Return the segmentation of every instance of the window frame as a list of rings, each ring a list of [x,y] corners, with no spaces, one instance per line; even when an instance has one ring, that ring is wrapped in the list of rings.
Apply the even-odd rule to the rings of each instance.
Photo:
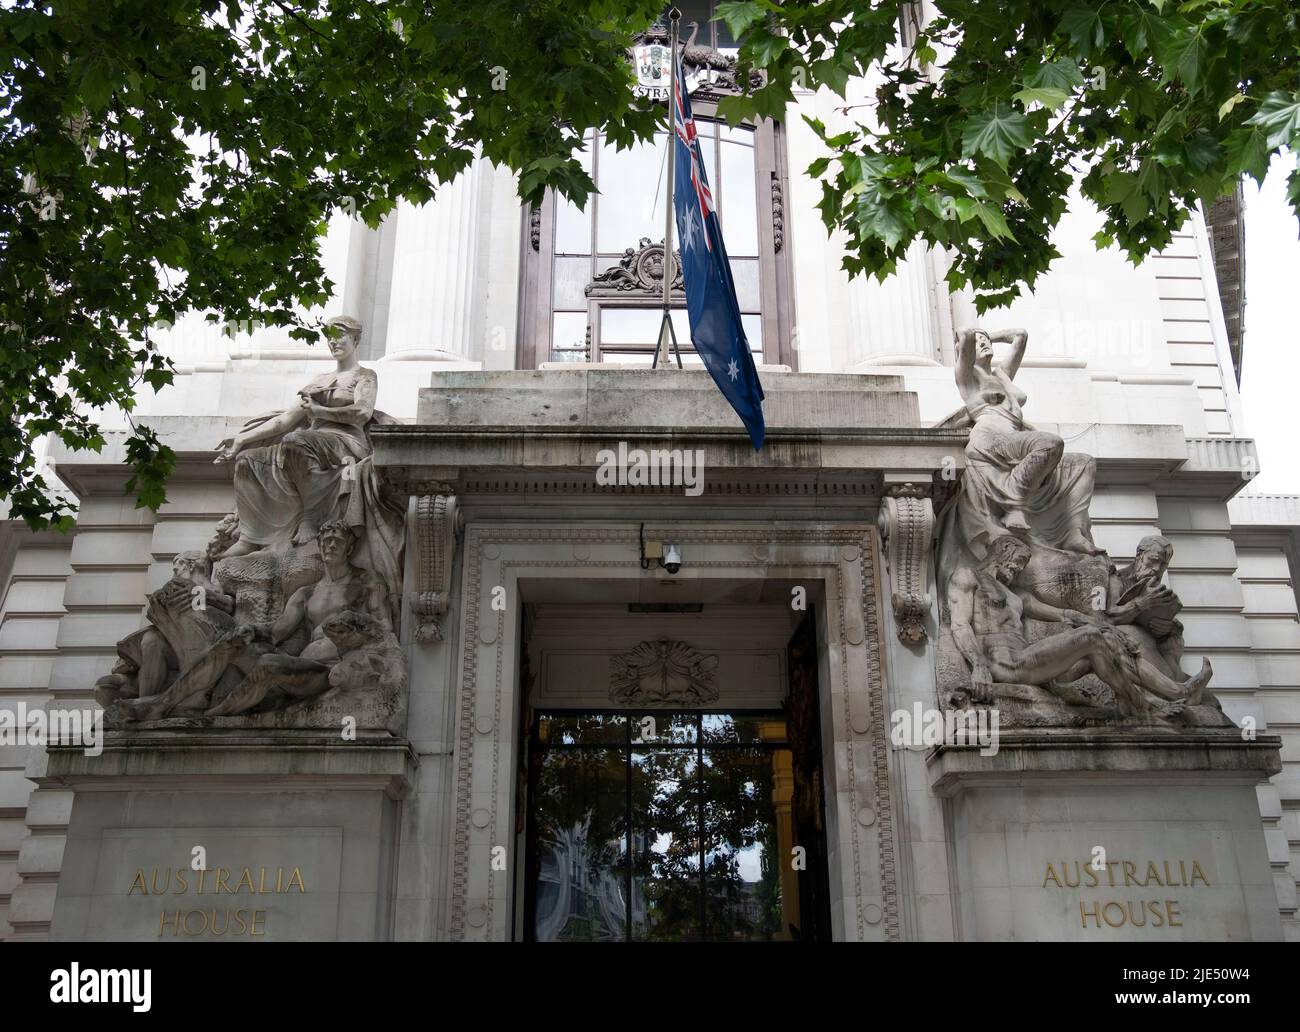
[[[765,364],[784,364],[797,371],[797,356],[792,339],[795,316],[789,235],[785,215],[785,199],[788,195],[788,170],[784,129],[780,124],[766,118],[756,123],[748,120],[742,124],[754,130],[755,199],[758,247],[761,347],[753,352]],[[557,200],[554,191],[548,190],[539,207],[522,206],[520,301],[516,353],[517,369],[535,369],[552,361],[555,245]],[[660,307],[649,294],[633,294],[626,298],[587,298],[587,361],[600,362],[599,309],[603,307]],[[715,100],[691,97],[696,119],[727,125],[718,118]],[[639,350],[625,345],[616,346],[620,353]],[[635,246],[637,241],[627,241],[625,246]]]

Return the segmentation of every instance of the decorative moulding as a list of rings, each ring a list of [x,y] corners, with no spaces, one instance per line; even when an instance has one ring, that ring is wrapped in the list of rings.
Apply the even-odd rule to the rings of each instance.
[[[447,610],[456,537],[459,531],[460,516],[455,496],[447,493],[417,496],[415,510],[416,557],[413,608],[417,621],[416,639],[423,644],[443,642],[442,619]]]
[[[928,567],[935,522],[933,504],[926,489],[912,484],[892,486],[880,503],[878,526],[884,546],[887,569],[891,583],[891,603],[897,626],[897,636],[904,644],[918,644],[927,638],[925,619],[931,604],[928,588]]]

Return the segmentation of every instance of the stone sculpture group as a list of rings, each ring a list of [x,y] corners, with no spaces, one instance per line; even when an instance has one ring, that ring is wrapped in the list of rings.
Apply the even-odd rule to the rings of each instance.
[[[1232,726],[1207,687],[1213,672],[1207,659],[1195,676],[1182,671],[1182,627],[1176,618],[1181,602],[1162,581],[1174,551],[1168,540],[1155,534],[1141,540],[1133,564],[1119,570],[1093,540],[1088,516],[1096,470],[1093,457],[1067,452],[1061,436],[1031,427],[1022,416],[1026,395],[1014,381],[1028,342],[1023,329],[991,334],[975,328],[958,334],[956,380],[971,428],[961,489],[941,519],[937,568],[941,602],[940,689],[944,707],[998,706],[1003,727],[1076,727],[1093,725],[1178,726]],[[995,361],[995,343],[1010,345],[1006,357]]]
[[[336,728],[350,716],[353,728],[399,731],[405,711],[405,663],[394,632],[399,620],[405,511],[373,466],[369,427],[389,420],[375,409],[376,375],[356,361],[362,326],[350,317],[338,317],[327,324],[328,342],[337,370],[315,378],[299,392],[296,406],[252,420],[219,447],[216,462],[234,462],[235,511],[220,521],[206,551],[182,551],[172,563],[172,579],[147,597],[145,627],[118,644],[119,661],[113,672],[99,680],[96,693],[110,726],[188,723],[242,726]]]
[[[361,324],[341,316],[326,327],[336,370],[309,381],[290,408],[251,420],[219,446],[216,462],[234,462],[235,511],[220,521],[208,549],[177,554],[169,581],[146,598],[147,626],[118,643],[118,665],[96,685],[109,727],[188,722],[221,726],[334,727],[350,715],[358,727],[399,731],[405,708],[405,664],[395,634],[400,612],[405,511],[373,464],[369,429],[389,419],[375,409],[377,375],[357,363]],[[1027,394],[1014,382],[1028,343],[1023,329],[990,334],[976,328],[957,335],[956,379],[970,430],[962,488],[941,518],[936,571],[941,602],[940,701],[943,707],[998,706],[1003,727],[1158,726],[1232,726],[1207,686],[1213,673],[1207,660],[1194,676],[1182,671],[1181,602],[1162,582],[1173,552],[1169,540],[1155,534],[1140,541],[1134,562],[1119,570],[1092,538],[1089,517],[1096,467],[1092,456],[1067,452],[1061,436],[1031,427],[1022,416]],[[641,665],[624,666],[619,683],[632,695],[645,683]],[[685,682],[707,684],[706,671],[686,672]],[[996,361],[996,344],[1009,349]]]

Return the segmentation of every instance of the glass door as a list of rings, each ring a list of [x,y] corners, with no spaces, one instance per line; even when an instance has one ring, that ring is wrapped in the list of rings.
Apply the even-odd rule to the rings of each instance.
[[[785,715],[780,713],[547,712],[536,715],[530,746],[526,913],[527,937],[536,941],[772,941],[815,937],[820,921],[806,921],[807,900],[801,908],[800,877],[809,857],[823,858],[824,848],[800,842],[794,804],[795,777]],[[801,936],[801,922],[812,924]]]

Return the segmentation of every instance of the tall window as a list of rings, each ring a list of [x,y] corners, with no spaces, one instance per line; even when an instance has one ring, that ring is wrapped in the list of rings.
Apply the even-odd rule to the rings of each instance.
[[[526,213],[519,351],[520,367],[533,368],[544,362],[595,361],[650,363],[660,323],[664,266],[666,132],[647,143],[619,152],[598,133],[588,135],[581,158],[597,189],[583,209],[550,194],[538,209]],[[746,333],[757,362],[794,364],[790,336],[793,317],[784,229],[785,166],[779,127],[768,122],[731,127],[713,120],[717,90],[708,70],[686,63],[687,80],[694,85],[693,105],[708,177],[719,214]],[[684,294],[678,281],[672,291],[675,327],[685,363],[700,363],[691,346]],[[722,28],[701,20],[696,38],[707,47]],[[707,17],[705,3],[685,16]],[[674,222],[674,251],[679,248]]]

